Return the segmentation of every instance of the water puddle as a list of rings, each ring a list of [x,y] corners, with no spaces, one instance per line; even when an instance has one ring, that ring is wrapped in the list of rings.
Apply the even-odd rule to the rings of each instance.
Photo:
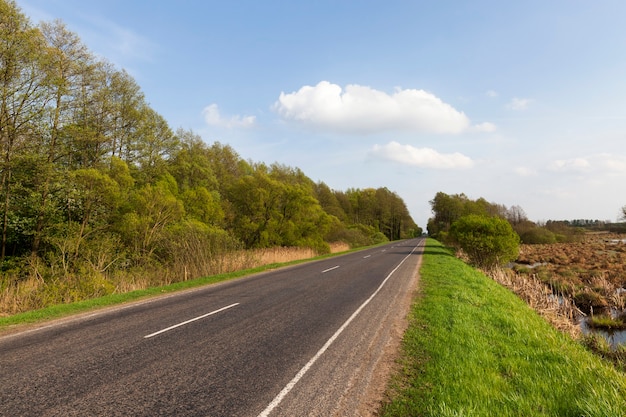
[[[581,330],[585,335],[590,334],[596,334],[601,336],[609,343],[610,347],[614,350],[621,346],[626,346],[626,330],[616,330],[612,331],[608,330],[593,328],[589,326],[588,322],[589,318],[587,317],[580,320],[580,326]]]

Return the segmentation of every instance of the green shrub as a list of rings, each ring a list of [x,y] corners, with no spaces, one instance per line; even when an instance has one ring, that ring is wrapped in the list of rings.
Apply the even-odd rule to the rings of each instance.
[[[554,233],[544,228],[538,227],[533,228],[525,231],[520,234],[521,242],[527,244],[549,244],[556,243],[557,239]]]
[[[519,237],[507,220],[497,217],[490,217],[472,214],[460,218],[452,224],[450,231],[450,239],[467,254],[472,264],[484,268],[488,268],[508,263],[516,259],[519,252]]]

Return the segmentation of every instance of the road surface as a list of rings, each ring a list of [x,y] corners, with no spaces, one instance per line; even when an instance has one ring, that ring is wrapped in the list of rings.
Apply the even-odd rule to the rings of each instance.
[[[7,416],[326,416],[364,415],[374,410],[381,387],[380,372],[401,331],[401,325],[415,287],[424,240],[413,239],[336,257],[272,271],[237,280],[48,323],[40,327],[0,337],[0,415]]]

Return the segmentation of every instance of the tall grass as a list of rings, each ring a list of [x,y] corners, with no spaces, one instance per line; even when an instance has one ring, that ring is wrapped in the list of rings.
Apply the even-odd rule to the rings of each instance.
[[[95,262],[83,262],[71,268],[59,263],[45,263],[39,258],[33,257],[25,259],[21,267],[4,273],[0,278],[0,317],[43,308],[54,305],[72,303],[113,294],[120,294],[192,280],[201,277],[210,276],[257,268],[261,266],[284,263],[311,258],[319,254],[311,248],[285,247],[249,250],[237,249],[227,246],[216,248],[210,246],[210,242],[191,238],[170,247],[174,261],[167,265],[155,263],[122,269],[109,268],[105,269],[94,267]],[[346,244],[336,243],[331,245],[331,252],[336,253],[350,249]]]
[[[435,241],[429,239],[420,274],[420,292],[410,314],[410,326],[405,334],[399,372],[393,379],[388,401],[381,409],[381,416],[501,416],[626,417],[626,377],[564,334],[553,328],[512,292],[462,262]]]

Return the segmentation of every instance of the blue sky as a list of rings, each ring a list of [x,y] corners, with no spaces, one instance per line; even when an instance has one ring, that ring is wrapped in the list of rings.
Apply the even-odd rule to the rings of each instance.
[[[192,129],[206,141],[228,143],[244,158],[259,162],[277,162],[302,169],[309,177],[339,190],[386,186],[403,197],[414,219],[424,228],[431,214],[429,202],[438,191],[522,207],[531,220],[568,219],[616,220],[626,198],[626,4],[623,0],[430,1],[366,0],[277,1],[17,0],[17,4],[33,23],[60,18],[96,54],[127,70],[138,82],[152,107],[174,128]]]

